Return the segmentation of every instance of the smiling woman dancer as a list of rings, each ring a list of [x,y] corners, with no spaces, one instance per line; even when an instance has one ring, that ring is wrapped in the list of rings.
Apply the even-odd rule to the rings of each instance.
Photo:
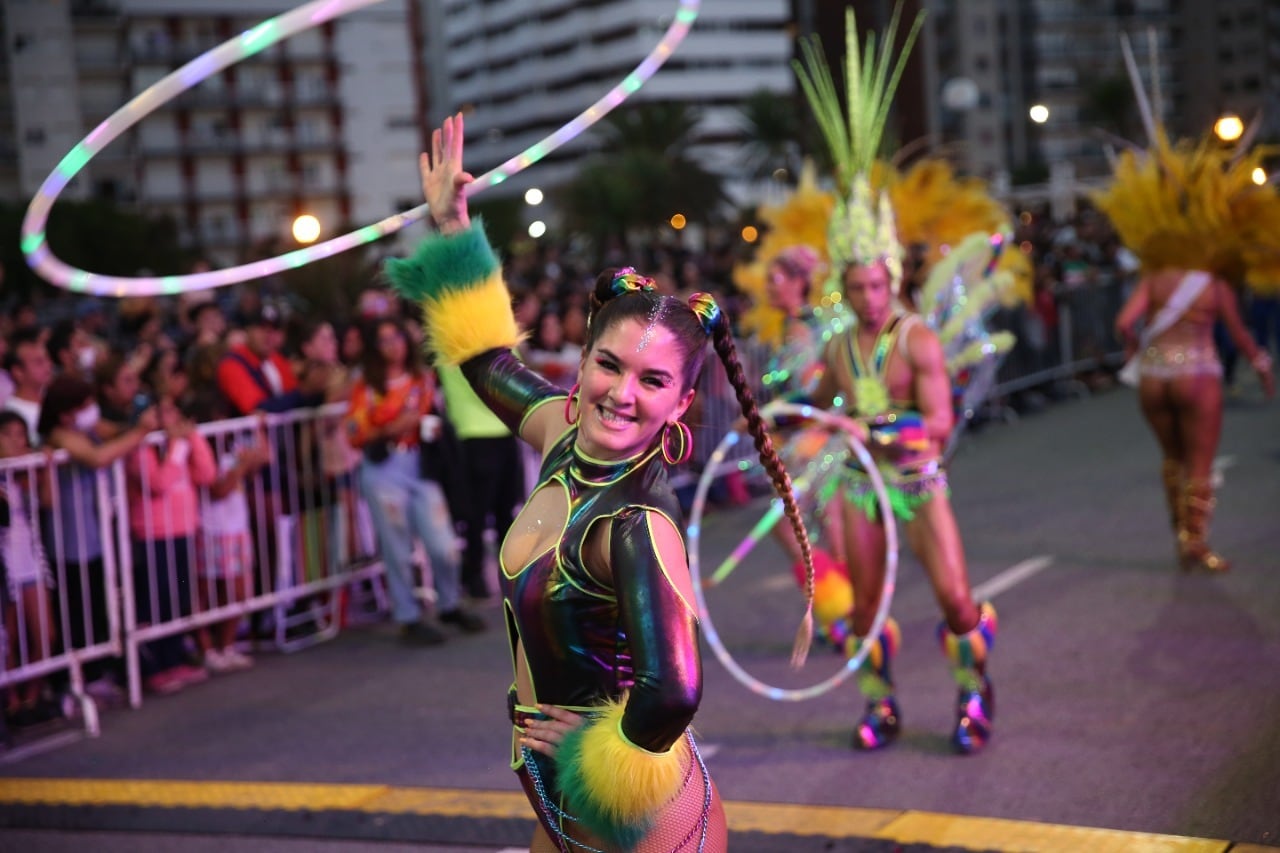
[[[462,169],[463,123],[461,115],[445,120],[420,162],[424,193],[439,234],[428,237],[410,259],[389,261],[388,273],[400,293],[423,303],[430,347],[442,363],[458,363],[482,400],[543,456],[539,483],[511,528],[500,550],[500,583],[515,678],[508,698],[513,732],[512,764],[539,819],[531,850],[723,851],[728,841],[723,808],[689,731],[702,691],[698,624],[677,498],[667,480],[667,466],[686,462],[692,449],[688,428],[679,420],[691,403],[709,339],[725,365],[760,453],[807,552],[807,538],[791,495],[791,483],[763,427],[733,347],[727,319],[709,295],[695,294],[687,304],[659,293],[633,269],[607,270],[597,279],[579,381],[568,395],[524,367],[512,351],[519,337],[497,259],[480,225],[469,221],[464,188],[473,178]],[[802,659],[812,627],[810,568],[809,606],[797,637],[797,655]]]

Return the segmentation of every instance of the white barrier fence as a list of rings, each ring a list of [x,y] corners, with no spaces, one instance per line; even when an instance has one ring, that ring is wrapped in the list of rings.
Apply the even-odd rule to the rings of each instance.
[[[99,731],[93,686],[104,678],[122,679],[132,707],[140,706],[148,675],[175,662],[189,636],[202,649],[219,647],[250,621],[254,639],[287,651],[337,636],[350,590],[367,580],[376,594],[381,568],[367,511],[356,487],[357,454],[346,444],[341,426],[344,405],[201,424],[188,436],[153,433],[137,452],[96,471],[71,459],[65,451],[0,460],[0,541],[4,554],[3,621],[4,656],[0,663],[0,689],[33,692],[43,679],[53,679],[77,703],[87,733]]]

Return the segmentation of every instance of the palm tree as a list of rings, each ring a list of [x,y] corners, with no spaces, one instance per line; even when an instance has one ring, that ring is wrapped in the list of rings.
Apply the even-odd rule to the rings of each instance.
[[[801,130],[794,100],[767,89],[759,89],[747,98],[740,108],[741,128],[746,139],[746,162],[749,175],[756,179],[768,179],[781,169],[793,176],[798,175]]]
[[[718,220],[726,200],[722,177],[707,170],[688,156],[700,118],[697,110],[681,102],[644,102],[609,115],[600,126],[601,149],[587,159],[577,176],[556,194],[568,228],[591,237],[599,248],[609,238],[618,238],[628,247],[632,237],[649,238],[678,211],[691,221],[708,223]]]

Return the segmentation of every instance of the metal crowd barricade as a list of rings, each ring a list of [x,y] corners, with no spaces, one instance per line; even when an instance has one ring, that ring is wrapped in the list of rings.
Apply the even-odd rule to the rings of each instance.
[[[1025,305],[998,311],[989,324],[993,329],[1011,331],[1018,341],[1001,366],[991,397],[998,398],[1040,386],[1058,385],[1069,393],[1084,394],[1089,389],[1078,380],[1081,375],[1093,371],[1117,366],[1123,359],[1123,345],[1114,334],[1114,320],[1125,298],[1125,278],[1108,271],[1101,271],[1096,279],[1076,287],[1059,291],[1056,296],[1057,329],[1046,330],[1040,317]]]
[[[118,599],[118,572],[112,511],[99,511],[114,506],[110,470],[92,470],[72,461],[64,450],[51,455],[35,454],[0,460],[0,484],[8,517],[2,535],[5,561],[4,616],[4,655],[0,667],[0,688],[12,691],[25,683],[65,673],[68,694],[76,704],[84,730],[92,737],[99,733],[97,706],[86,686],[119,659],[123,650],[120,615],[113,603]],[[88,669],[96,671],[94,679],[85,679]]]
[[[341,439],[342,405],[201,424],[196,430],[209,447],[219,474],[231,466],[241,451],[256,444],[267,447],[270,460],[264,468],[244,475],[239,494],[213,495],[210,482],[186,484],[195,491],[195,525],[182,516],[181,498],[163,502],[142,499],[174,486],[171,472],[158,475],[141,462],[144,453],[171,452],[164,434],[154,433],[120,473],[124,478],[131,546],[122,553],[125,650],[131,706],[140,706],[143,686],[141,660],[149,641],[205,630],[229,620],[250,619],[258,639],[268,634],[280,650],[292,651],[338,635],[347,586],[378,577],[382,570],[354,480],[350,450]],[[251,554],[243,580],[229,573],[235,549],[246,546]]]

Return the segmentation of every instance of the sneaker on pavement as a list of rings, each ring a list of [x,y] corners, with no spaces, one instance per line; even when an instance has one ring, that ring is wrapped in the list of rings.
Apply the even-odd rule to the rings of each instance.
[[[176,693],[182,690],[186,685],[177,678],[174,670],[167,670],[155,674],[145,679],[144,688],[149,693],[161,695],[167,695]]]
[[[460,608],[456,608],[449,611],[440,613],[438,617],[440,622],[456,626],[465,633],[477,633],[485,631],[487,626],[483,619],[478,615]]]
[[[184,686],[203,682],[209,679],[209,673],[206,669],[186,664],[182,664],[172,668],[173,678]]]
[[[105,676],[85,683],[85,693],[91,697],[100,704],[109,705],[119,705],[124,703],[127,697],[124,690],[109,677]]]
[[[242,670],[254,667],[254,659],[250,656],[243,653],[233,647],[229,647],[222,650],[221,654],[224,661],[233,670]]]
[[[401,629],[401,642],[406,645],[423,647],[440,645],[446,641],[445,635],[434,627],[422,622],[405,623]]]
[[[203,664],[206,669],[213,673],[220,674],[229,672],[235,668],[231,660],[222,652],[213,648],[206,650],[203,656]]]

